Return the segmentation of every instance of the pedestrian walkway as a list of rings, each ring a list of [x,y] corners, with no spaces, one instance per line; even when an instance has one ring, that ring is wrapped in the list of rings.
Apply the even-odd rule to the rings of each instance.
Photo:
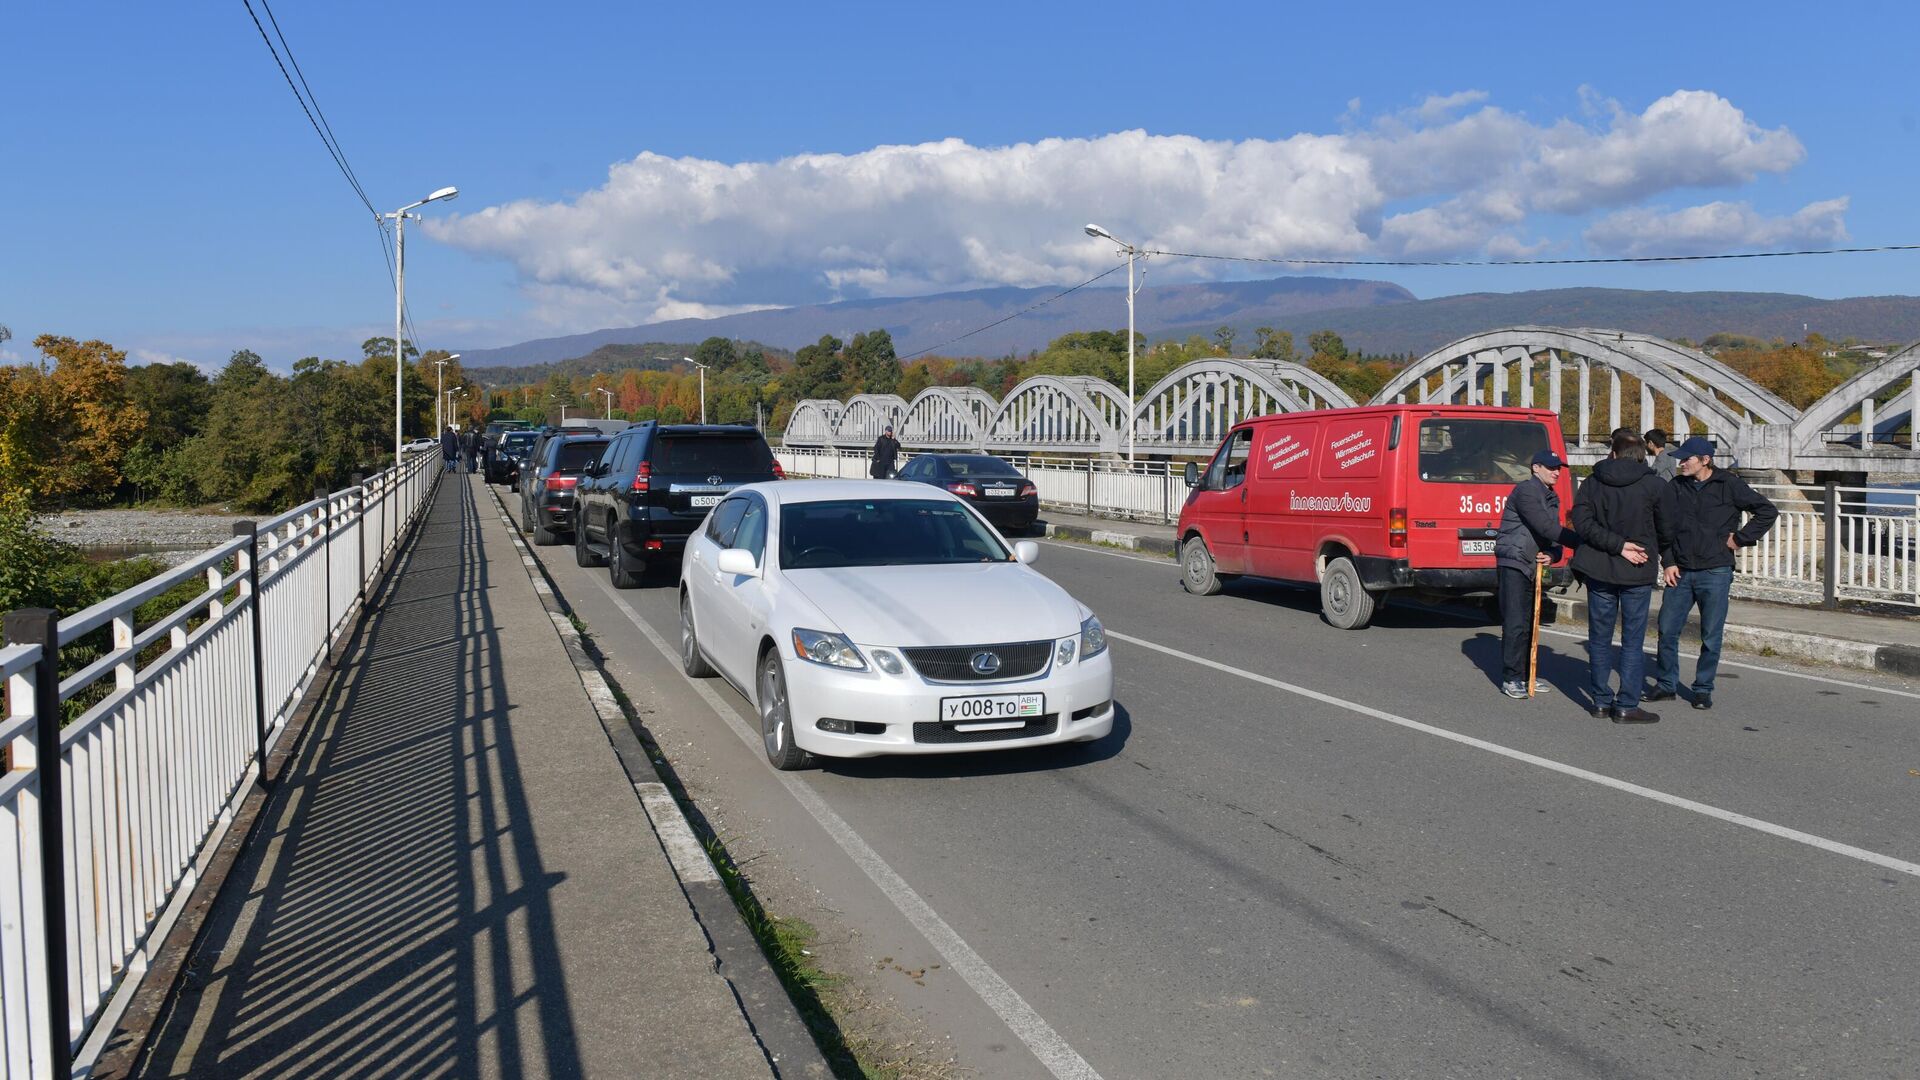
[[[1920,677],[1920,615],[1872,614],[1736,598],[1730,601],[1724,645],[1730,650],[1878,670],[1909,677]],[[1108,544],[1146,553],[1174,556],[1175,528],[1171,525],[1100,518],[1046,510],[1042,514],[1049,536]],[[1585,622],[1584,594],[1577,585],[1553,597],[1560,619]],[[1656,588],[1651,612],[1659,611],[1660,590]],[[1689,634],[1697,633],[1697,615]]]
[[[752,1077],[772,1070],[709,950],[709,945],[504,527],[467,477],[449,477],[334,683],[229,879],[134,1074],[144,1076]]]

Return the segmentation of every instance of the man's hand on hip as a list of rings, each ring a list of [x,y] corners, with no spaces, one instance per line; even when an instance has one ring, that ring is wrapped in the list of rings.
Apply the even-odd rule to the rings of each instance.
[[[1676,587],[1682,570],[1677,566],[1669,566],[1665,568],[1663,578],[1665,587]]]

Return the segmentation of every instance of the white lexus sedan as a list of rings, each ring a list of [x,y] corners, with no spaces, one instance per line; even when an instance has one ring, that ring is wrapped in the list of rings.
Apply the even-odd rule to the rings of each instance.
[[[825,480],[753,484],[733,490],[685,546],[680,585],[682,663],[690,677],[724,676],[755,704],[768,758],[779,770],[805,767],[813,755],[843,757],[1003,749],[1100,739],[1113,728],[1112,670],[1101,622],[1057,584],[1030,568],[1040,549],[1030,541],[1011,546],[962,500],[936,488],[890,481]]]

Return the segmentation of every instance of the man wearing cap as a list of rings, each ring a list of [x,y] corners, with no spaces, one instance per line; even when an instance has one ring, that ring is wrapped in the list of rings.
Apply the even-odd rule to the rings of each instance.
[[[873,447],[870,476],[875,479],[884,479],[893,475],[895,460],[901,445],[893,436],[893,428],[890,423],[885,428]]]
[[[1588,636],[1592,696],[1591,715],[1621,724],[1656,723],[1660,717],[1640,707],[1644,661],[1644,643],[1652,590],[1657,571],[1651,555],[1671,541],[1672,524],[1665,515],[1664,485],[1647,463],[1648,445],[1641,434],[1623,428],[1612,433],[1610,458],[1598,464],[1576,494],[1568,519],[1580,542],[1570,566],[1587,588]],[[1622,640],[1617,658],[1612,647],[1616,625]],[[1616,663],[1620,674],[1618,690],[1612,686]]]
[[[1528,659],[1533,643],[1533,600],[1539,568],[1558,559],[1562,550],[1559,542],[1563,531],[1556,483],[1564,464],[1550,449],[1537,452],[1530,462],[1531,477],[1517,484],[1507,498],[1495,544],[1499,606],[1502,620],[1502,692],[1512,699],[1528,698]],[[1542,694],[1550,689],[1545,683],[1535,682],[1533,692]]]
[[[1774,505],[1731,471],[1713,467],[1714,446],[1708,439],[1694,435],[1678,447],[1679,475],[1666,486],[1665,499],[1674,528],[1671,541],[1662,541],[1665,591],[1660,613],[1656,686],[1644,696],[1647,701],[1671,700],[1678,695],[1680,635],[1695,604],[1700,607],[1701,647],[1692,687],[1694,709],[1710,709],[1726,618],[1735,551],[1759,543],[1778,516]],[[1751,515],[1742,527],[1741,514]]]

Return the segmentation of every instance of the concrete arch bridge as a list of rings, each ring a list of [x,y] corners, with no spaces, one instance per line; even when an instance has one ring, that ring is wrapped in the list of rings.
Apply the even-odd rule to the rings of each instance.
[[[1745,468],[1920,475],[1913,433],[1914,403],[1920,396],[1920,342],[1875,362],[1802,411],[1701,350],[1629,330],[1518,326],[1469,335],[1434,350],[1398,373],[1371,401],[1522,405],[1560,412],[1570,455],[1579,464],[1603,458],[1607,434],[1620,425],[1706,435]],[[1357,405],[1340,387],[1300,364],[1248,358],[1210,358],[1181,366],[1145,390],[1131,411],[1124,390],[1089,376],[1035,376],[1000,399],[972,387],[929,387],[909,401],[893,395],[859,395],[845,402],[813,398],[797,404],[782,438],[787,446],[866,450],[888,423],[909,450],[982,450],[1002,453],[1113,456],[1126,454],[1130,436],[1137,456],[1197,456],[1211,453],[1228,427],[1250,416]]]

